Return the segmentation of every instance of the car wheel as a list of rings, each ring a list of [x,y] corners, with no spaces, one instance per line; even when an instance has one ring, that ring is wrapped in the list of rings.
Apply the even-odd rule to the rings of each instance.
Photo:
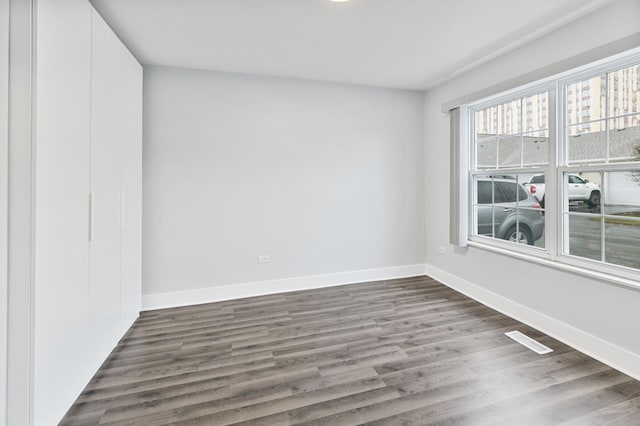
[[[529,245],[533,245],[534,243],[531,231],[525,226],[521,225],[519,231],[517,231],[516,226],[512,225],[507,231],[504,236],[504,239],[509,241],[516,242]]]
[[[600,203],[600,192],[598,191],[592,191],[588,200],[587,201],[588,206],[592,208],[598,206]]]

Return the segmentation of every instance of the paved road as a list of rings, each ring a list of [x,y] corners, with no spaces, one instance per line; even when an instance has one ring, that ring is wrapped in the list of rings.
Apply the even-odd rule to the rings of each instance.
[[[633,225],[629,224],[605,223],[605,258],[606,262],[640,269],[640,224]],[[572,216],[570,220],[569,230],[570,234],[570,254],[596,260],[601,260],[601,222],[596,218]]]
[[[640,223],[633,225],[629,224],[605,223],[605,260],[609,263],[640,269]],[[601,225],[598,218],[572,216],[570,223],[570,254],[596,260],[601,260]],[[590,208],[584,203],[571,203],[569,211],[600,215],[600,207]],[[544,235],[533,245],[540,247],[545,247],[545,240]],[[608,208],[609,214],[615,214],[613,208]],[[620,211],[627,211],[630,209],[623,209]]]
[[[571,215],[569,227],[570,237],[569,246],[570,254],[594,260],[602,260],[601,250],[602,246],[601,235],[600,206],[593,208],[588,207],[584,202],[570,204],[569,212],[592,213],[594,217]],[[605,262],[640,269],[640,222],[632,222],[628,223],[605,223]],[[637,207],[623,206],[607,207],[608,214],[615,214],[637,210]],[[545,234],[533,244],[537,247],[545,248]],[[621,216],[620,220],[630,219]]]

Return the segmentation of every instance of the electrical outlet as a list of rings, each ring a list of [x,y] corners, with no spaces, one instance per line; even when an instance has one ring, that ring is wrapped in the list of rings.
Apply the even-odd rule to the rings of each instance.
[[[270,261],[270,256],[268,255],[258,255],[257,258],[257,262],[260,263],[269,263]]]
[[[438,248],[438,252],[441,254],[446,254],[446,248],[443,246],[439,246]]]

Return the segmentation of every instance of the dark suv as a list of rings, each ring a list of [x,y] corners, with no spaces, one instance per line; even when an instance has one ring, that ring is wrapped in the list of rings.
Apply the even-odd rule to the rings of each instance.
[[[542,236],[544,229],[544,218],[538,200],[526,191],[523,186],[511,179],[501,179],[479,178],[477,182],[477,216],[478,234],[531,245]]]

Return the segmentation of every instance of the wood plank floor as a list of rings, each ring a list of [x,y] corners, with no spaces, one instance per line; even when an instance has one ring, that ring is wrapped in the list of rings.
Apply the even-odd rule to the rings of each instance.
[[[143,312],[63,419],[62,425],[157,425],[174,424],[207,425],[240,424],[277,425],[302,424],[344,425],[366,424],[467,425],[640,425],[640,383],[537,331],[476,302],[425,276],[272,295],[194,306]],[[517,329],[555,350],[551,354],[539,355],[503,335]]]

